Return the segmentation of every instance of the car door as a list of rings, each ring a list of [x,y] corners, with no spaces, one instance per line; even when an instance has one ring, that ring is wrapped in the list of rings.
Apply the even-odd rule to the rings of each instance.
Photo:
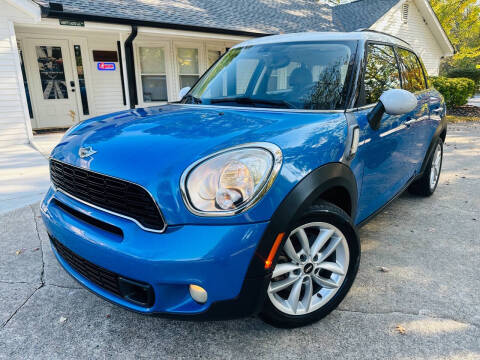
[[[418,58],[412,51],[402,48],[397,48],[397,52],[401,71],[402,83],[403,89],[412,92],[417,98],[418,103],[416,108],[409,114],[407,114],[408,118],[407,124],[410,128],[411,138],[411,143],[409,161],[413,164],[415,169],[419,170],[430,142],[434,129],[431,125],[429,106],[431,99],[431,91],[427,90],[426,79],[420,62]]]
[[[400,74],[395,52],[393,47],[387,44],[367,43],[367,52],[363,75],[363,80],[358,101],[359,108],[350,115],[355,117],[360,130],[360,139],[358,152],[352,167],[363,167],[363,178],[359,198],[359,204],[356,222],[360,222],[379,209],[400,191],[413,175],[414,167],[409,161],[411,141],[409,129],[406,123],[409,119],[408,114],[396,116],[384,114],[379,129],[375,130],[370,127],[367,116],[376,104],[379,98],[384,91],[395,88],[401,88]]]

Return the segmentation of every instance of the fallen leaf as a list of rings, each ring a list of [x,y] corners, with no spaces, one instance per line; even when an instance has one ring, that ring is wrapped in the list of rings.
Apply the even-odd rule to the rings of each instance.
[[[376,266],[377,269],[382,272],[389,272],[390,270],[389,268],[381,266]]]
[[[63,316],[61,316],[59,320],[60,323],[63,323],[67,321],[67,318]]]
[[[17,256],[25,252],[27,250],[23,248],[22,249],[18,249],[15,253]]]
[[[110,318],[111,316],[112,315],[108,314],[107,313],[106,318]]]
[[[35,252],[41,249],[38,247],[36,249],[35,247],[32,251],[33,252]]]
[[[407,334],[406,333],[406,329],[403,326],[399,325],[397,325],[395,329],[397,332],[403,335]]]

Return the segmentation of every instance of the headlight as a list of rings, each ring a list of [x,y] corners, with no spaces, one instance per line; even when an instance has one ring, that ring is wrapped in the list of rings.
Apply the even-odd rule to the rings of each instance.
[[[280,149],[275,145],[268,143],[251,143],[218,152],[196,162],[187,168],[182,176],[181,183],[182,195],[189,210],[195,214],[202,216],[223,216],[237,214],[253,206],[266,192],[271,186],[277,175],[282,163],[282,154]]]

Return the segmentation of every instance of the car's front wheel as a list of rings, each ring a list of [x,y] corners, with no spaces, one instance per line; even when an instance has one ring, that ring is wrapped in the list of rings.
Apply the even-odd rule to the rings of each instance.
[[[275,326],[290,328],[310,324],[322,318],[332,311],[344,298],[351,286],[358,270],[360,255],[360,247],[357,234],[349,216],[341,209],[327,202],[323,202],[312,207],[296,221],[284,243],[273,272],[267,291],[266,301],[261,316],[267,322]]]

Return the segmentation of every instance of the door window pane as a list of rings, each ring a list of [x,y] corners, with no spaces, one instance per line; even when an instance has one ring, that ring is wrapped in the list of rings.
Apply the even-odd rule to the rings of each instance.
[[[426,88],[423,73],[419,62],[415,54],[407,50],[403,49],[398,49],[398,53],[400,58],[400,65],[402,74],[403,86],[404,89],[413,92],[424,90]]]
[[[167,101],[168,99],[165,57],[165,50],[161,47],[139,47],[140,68],[142,85],[143,101],[146,102]]]
[[[198,49],[194,48],[177,48],[177,61],[179,72],[179,78],[180,88],[187,87],[187,86],[191,87],[198,80],[199,76]]]
[[[395,54],[391,46],[373,44],[368,46],[368,52],[364,83],[365,91],[365,104],[371,104],[376,103],[383,92],[389,89],[400,88],[400,79]]]
[[[208,55],[207,53],[208,61],[208,67],[209,67],[215,63],[221,55],[221,51],[215,50],[208,50]]]
[[[36,46],[36,52],[43,95],[44,99],[67,99],[68,95],[65,78],[62,52],[61,47],[53,46]]]
[[[74,45],[74,49],[76,65],[77,73],[79,84],[82,105],[83,115],[89,115],[89,111],[85,80],[83,64],[82,59],[81,50],[79,45]]]

